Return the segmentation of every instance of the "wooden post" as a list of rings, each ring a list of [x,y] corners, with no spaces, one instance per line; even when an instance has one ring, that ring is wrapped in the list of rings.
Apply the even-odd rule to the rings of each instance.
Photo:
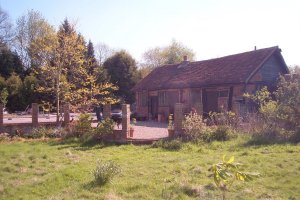
[[[0,125],[3,125],[3,120],[4,116],[3,109],[4,108],[2,104],[0,104]]]
[[[32,125],[34,126],[38,126],[38,122],[39,108],[37,103],[32,103]]]
[[[105,104],[103,108],[103,118],[105,121],[108,117],[109,120],[111,117],[111,105],[109,104]]]
[[[69,103],[65,103],[67,104],[64,104],[64,126],[68,126],[70,122],[70,107]]]
[[[128,104],[123,104],[122,107],[122,138],[126,139],[128,134],[130,130],[130,105]]]
[[[175,104],[174,113],[174,131],[176,136],[180,135],[182,133],[182,129],[183,115],[183,104],[181,103],[177,103]]]

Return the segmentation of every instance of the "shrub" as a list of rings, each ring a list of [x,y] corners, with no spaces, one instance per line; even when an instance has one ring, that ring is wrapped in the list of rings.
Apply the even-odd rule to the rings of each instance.
[[[75,137],[80,137],[87,134],[91,134],[92,132],[91,122],[91,118],[90,114],[86,113],[81,113],[83,114],[80,114],[78,121],[77,120],[74,124],[74,127],[71,128],[73,129],[72,131]]]
[[[219,126],[217,127],[212,131],[211,132],[210,140],[225,141],[229,140],[235,136],[236,134],[234,130],[230,127],[226,126],[222,125],[224,126]]]
[[[104,121],[100,122],[96,128],[93,132],[94,136],[99,137],[97,138],[102,138],[108,135],[112,134],[114,129],[115,123],[112,119],[105,119]]]
[[[8,133],[0,133],[0,142],[3,141],[9,141],[11,139]]]
[[[37,127],[39,128],[34,128],[31,133],[32,134],[28,134],[27,137],[30,138],[35,138],[33,139],[41,138],[45,137],[48,131],[45,127]]]
[[[154,148],[160,148],[168,150],[175,151],[180,150],[182,147],[182,141],[179,139],[176,139],[172,140],[160,140],[153,143],[152,146]]]
[[[236,129],[240,123],[240,119],[234,112],[230,111],[223,111],[221,112],[210,112],[209,115],[210,119],[210,123],[213,125],[215,125],[220,126],[218,125],[230,127],[232,129]]]
[[[196,140],[202,137],[207,128],[206,124],[202,121],[202,117],[196,113],[190,113],[189,115],[185,116],[185,118],[182,125],[183,125],[183,129],[186,137],[190,140]]]
[[[94,177],[94,182],[98,185],[103,185],[112,181],[113,177],[120,173],[121,172],[121,168],[113,161],[98,161],[96,167],[92,172],[92,173]]]

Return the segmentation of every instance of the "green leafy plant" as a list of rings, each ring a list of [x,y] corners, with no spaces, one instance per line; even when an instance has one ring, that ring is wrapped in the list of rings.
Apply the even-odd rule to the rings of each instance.
[[[5,88],[4,87],[0,94],[0,102],[3,104],[4,108],[5,108],[8,101],[7,99],[8,99],[9,94],[7,89]]]
[[[157,141],[154,143],[152,145],[153,148],[160,148],[172,151],[177,151],[181,149],[182,148],[182,144],[183,144],[181,140],[179,139],[174,139],[172,140],[161,140]]]
[[[94,179],[95,184],[99,185],[103,185],[112,181],[113,177],[120,173],[121,173],[121,169],[119,165],[118,165],[113,161],[103,161],[99,160],[97,163],[96,167],[92,172]]]
[[[50,129],[46,127],[42,126],[41,127],[35,128],[33,129],[31,133],[26,135],[29,138],[35,138],[33,139],[48,137],[52,136],[53,132],[54,132],[53,129]]]
[[[220,126],[219,125],[230,127],[232,129],[237,127],[239,123],[239,119],[240,120],[234,112],[230,111],[223,111],[221,112],[209,112],[209,114],[210,122],[214,125]]]
[[[236,163],[235,164],[233,155],[227,162],[225,159],[225,154],[223,157],[223,161],[219,163],[215,164],[209,169],[212,173],[214,180],[214,182],[218,188],[222,191],[224,200],[226,197],[226,192],[230,186],[232,186],[235,181],[250,181],[254,179],[255,177],[259,177],[260,175],[259,173],[247,172],[240,171],[242,166],[242,164],[240,163]]]
[[[107,119],[104,120],[98,124],[98,125],[93,132],[94,136],[99,137],[97,138],[102,138],[108,135],[112,134],[114,129],[115,123],[112,119],[107,118]]]
[[[84,135],[91,134],[92,132],[91,122],[91,118],[90,114],[86,113],[81,113],[83,114],[80,114],[78,121],[76,121],[74,125],[73,131],[74,136],[80,137]]]
[[[186,139],[193,140],[202,139],[202,137],[204,133],[208,127],[206,125],[203,121],[201,116],[196,113],[191,113],[187,115],[186,115],[184,120],[182,124],[185,135],[188,138]]]

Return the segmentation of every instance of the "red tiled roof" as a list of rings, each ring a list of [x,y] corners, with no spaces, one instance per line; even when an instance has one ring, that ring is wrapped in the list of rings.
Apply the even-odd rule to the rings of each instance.
[[[146,77],[139,82],[133,89],[134,91],[145,90],[155,90],[164,89],[181,88],[200,87],[221,84],[245,83],[249,77],[253,74],[276,52],[282,51],[277,47],[273,47],[246,52],[214,59],[192,62],[184,62],[177,64],[161,66],[155,69]]]

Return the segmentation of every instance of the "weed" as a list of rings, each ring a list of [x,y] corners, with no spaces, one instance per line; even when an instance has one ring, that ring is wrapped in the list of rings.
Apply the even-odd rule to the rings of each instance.
[[[152,145],[153,148],[160,148],[173,151],[177,151],[181,149],[183,145],[182,146],[182,141],[179,139],[176,139],[172,140],[161,140],[157,141],[154,143]]]
[[[96,167],[92,172],[92,173],[94,177],[94,182],[98,185],[103,185],[112,181],[113,177],[120,173],[121,171],[120,167],[113,161],[98,161]]]

